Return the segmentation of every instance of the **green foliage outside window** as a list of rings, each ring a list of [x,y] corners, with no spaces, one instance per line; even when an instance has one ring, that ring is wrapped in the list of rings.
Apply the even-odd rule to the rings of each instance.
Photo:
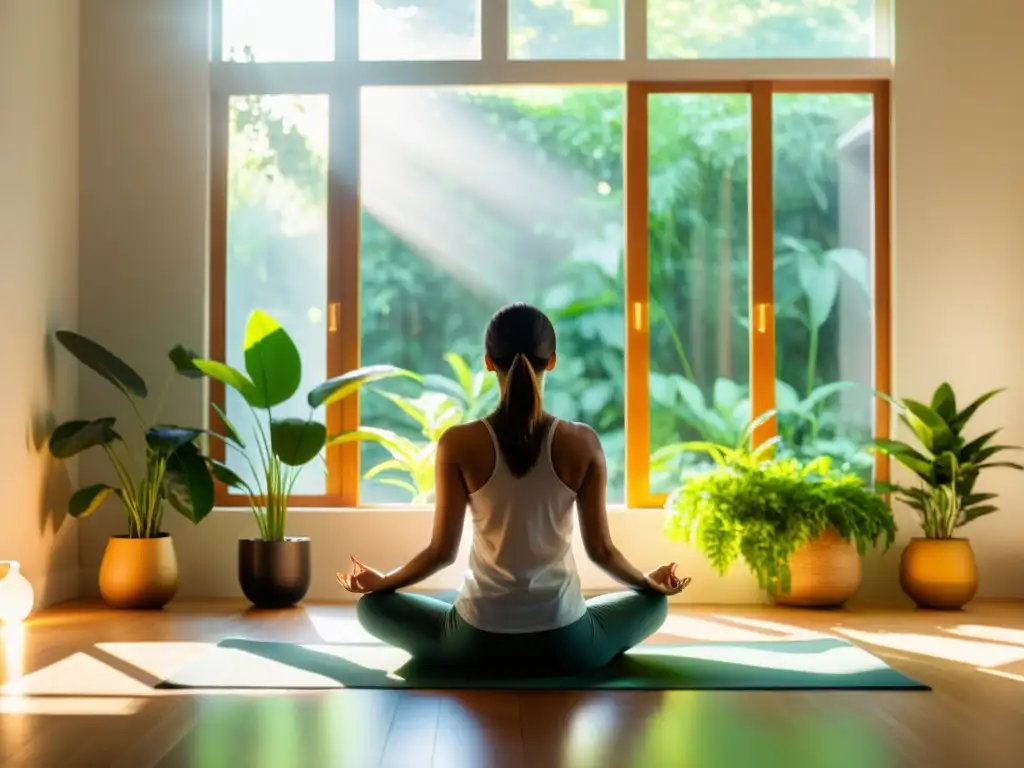
[[[362,213],[361,364],[390,363],[424,376],[424,385],[399,384],[361,398],[361,423],[394,433],[400,440],[363,445],[364,501],[422,501],[431,497],[430,449],[443,426],[481,414],[480,401],[468,404],[454,360],[482,382],[482,339],[486,318],[506,300],[533,301],[552,316],[559,336],[559,364],[546,381],[546,405],[558,418],[588,422],[599,432],[609,460],[610,500],[624,498],[625,332],[622,147],[624,90],[620,88],[556,88],[559,98],[541,99],[531,92],[472,89],[438,89],[438,99],[484,124],[495,145],[526,148],[525,159],[540,168],[557,168],[594,191],[572,209],[538,217],[531,230],[486,214],[485,203],[463,194],[451,215],[495,251],[531,256],[548,271],[514,296],[491,294],[420,254],[417,243],[368,211]],[[732,359],[744,360],[748,353],[748,242],[745,212],[749,134],[748,103],[740,98],[697,99],[661,103],[651,110],[650,270],[657,293],[651,315],[652,480],[655,491],[671,488],[686,467],[706,460],[670,447],[689,440],[728,442],[750,421],[748,372],[740,364],[725,376],[711,353],[693,348],[694,336],[718,334]],[[839,237],[839,147],[852,115],[863,112],[864,96],[823,94],[776,100],[776,119],[776,377],[782,453],[803,460],[823,454],[845,469],[868,477],[872,461],[861,450],[871,437],[864,425],[842,418],[836,402],[859,384],[841,380],[839,308],[852,290],[869,307],[867,256],[842,246]],[[269,210],[277,184],[305,195],[305,208],[323,210],[327,170],[324,150],[259,97],[234,114],[232,137],[260,136],[262,152],[245,156],[229,186],[229,290],[243,306],[270,307],[290,328],[323,323],[323,256],[326,242],[284,237]],[[722,273],[700,276],[688,266],[700,241],[727,243],[728,282]],[[747,32],[783,46],[777,19]],[[729,188],[735,214],[722,218],[718,198]],[[835,0],[829,13],[852,13],[855,1]],[[707,307],[699,329],[689,309],[699,300]]]

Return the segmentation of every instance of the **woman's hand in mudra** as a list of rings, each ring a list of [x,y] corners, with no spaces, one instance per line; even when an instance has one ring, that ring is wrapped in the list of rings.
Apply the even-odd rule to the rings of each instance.
[[[351,573],[345,574],[340,572],[336,573],[337,580],[344,588],[350,592],[358,594],[367,594],[381,590],[384,582],[384,575],[377,571],[365,565],[354,557],[350,556],[351,562]]]
[[[661,566],[648,574],[645,578],[649,588],[662,594],[669,596],[680,593],[691,581],[690,577],[686,577],[680,580],[676,575],[675,571],[676,567],[675,562],[670,564]]]

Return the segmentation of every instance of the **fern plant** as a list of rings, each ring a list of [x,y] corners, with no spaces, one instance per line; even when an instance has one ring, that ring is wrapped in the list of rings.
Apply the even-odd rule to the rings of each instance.
[[[683,484],[669,496],[666,506],[666,529],[670,537],[696,544],[722,576],[741,556],[758,580],[759,586],[772,595],[790,592],[789,558],[801,547],[832,528],[846,541],[853,542],[861,555],[881,541],[886,550],[894,541],[896,529],[892,513],[885,501],[865,485],[859,476],[833,471],[830,457],[819,457],[805,464],[793,458],[774,458],[772,454],[779,440],[775,438],[754,449],[747,447],[754,427],[775,414],[769,412],[747,427],[738,448],[702,442],[688,444],[689,449],[709,454],[717,466],[707,471],[687,475]]]

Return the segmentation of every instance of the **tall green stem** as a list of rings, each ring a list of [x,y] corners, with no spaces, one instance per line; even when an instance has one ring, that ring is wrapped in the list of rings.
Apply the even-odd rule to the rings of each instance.
[[[809,346],[804,397],[807,398],[814,392],[816,377],[816,369],[819,341],[819,327],[812,322],[809,325]]]
[[[658,302],[652,299],[651,304],[656,310],[660,319],[663,321],[670,335],[676,353],[679,358],[685,377],[691,381],[696,382],[694,372],[690,363],[683,344],[667,313]]]

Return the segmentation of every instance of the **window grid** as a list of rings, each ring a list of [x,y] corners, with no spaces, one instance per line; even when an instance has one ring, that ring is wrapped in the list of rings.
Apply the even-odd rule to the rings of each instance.
[[[229,96],[326,93],[330,104],[328,215],[328,377],[358,367],[360,359],[360,135],[362,87],[374,86],[619,84],[626,87],[626,111],[623,134],[625,233],[626,363],[626,507],[661,507],[666,497],[652,494],[650,484],[648,193],[647,100],[652,93],[747,93],[751,95],[750,216],[750,318],[767,313],[763,332],[752,326],[750,338],[752,411],[755,415],[774,408],[774,227],[772,98],[776,93],[865,93],[873,95],[874,118],[873,193],[873,385],[879,392],[890,392],[891,318],[889,104],[890,61],[885,59],[773,60],[646,60],[646,0],[628,0],[624,14],[624,59],[616,61],[508,60],[508,0],[482,2],[480,61],[359,62],[358,56],[358,2],[335,0],[335,61],[312,63],[240,63],[220,61],[220,0],[211,0],[211,180],[210,355],[225,360]],[[294,507],[359,507],[360,459],[358,442],[328,449],[326,494],[292,496]],[[331,434],[360,426],[358,394],[327,410],[327,425]],[[878,0],[876,55],[888,51],[888,0]],[[891,415],[887,401],[875,399],[875,436],[889,436]],[[217,504],[240,507],[244,502],[218,483]],[[875,462],[875,478],[887,481],[890,463],[880,455]],[[759,444],[775,434],[775,422],[765,423],[754,436]],[[210,402],[224,405],[224,386],[211,381]],[[224,444],[213,440],[211,454],[223,461]]]

